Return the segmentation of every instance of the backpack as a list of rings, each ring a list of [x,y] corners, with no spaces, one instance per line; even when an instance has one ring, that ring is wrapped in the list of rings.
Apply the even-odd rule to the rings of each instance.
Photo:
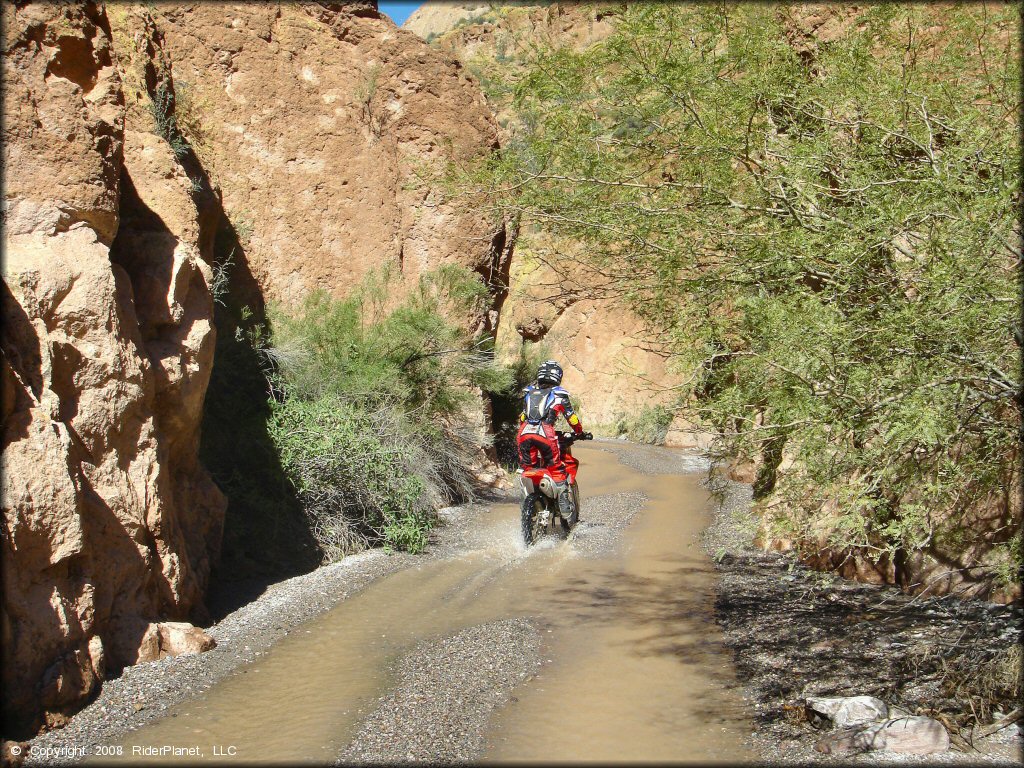
[[[539,424],[547,420],[550,412],[551,396],[552,388],[532,388],[526,392],[524,412],[527,420],[530,424]]]

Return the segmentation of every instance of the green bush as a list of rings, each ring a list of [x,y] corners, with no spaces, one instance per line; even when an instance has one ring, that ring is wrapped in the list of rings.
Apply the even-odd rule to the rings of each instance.
[[[173,90],[166,82],[160,84],[154,93],[150,108],[155,125],[155,133],[169,143],[176,158],[180,160],[188,155],[189,147],[180,130],[175,112],[175,95]]]
[[[292,315],[273,307],[269,314],[271,332],[263,345],[274,396],[268,430],[315,538],[329,561],[373,543],[414,552],[424,548],[437,505],[473,497],[471,467],[489,440],[482,430],[472,428],[472,412],[480,406],[472,387],[501,390],[509,385],[509,373],[495,364],[489,339],[476,339],[462,326],[447,318],[478,310],[487,290],[471,272],[446,266],[425,276],[417,288],[397,307],[386,306],[394,276],[387,271],[370,277],[349,299],[337,300],[316,292]]]
[[[626,435],[628,439],[634,442],[659,445],[663,443],[673,418],[673,411],[663,405],[655,406],[645,406],[636,414],[628,414],[619,415],[615,421],[615,431],[617,435]]]
[[[397,404],[370,412],[363,403],[348,401],[333,393],[311,400],[292,397],[274,407],[270,428],[271,438],[280,451],[282,466],[295,486],[314,535],[330,561],[379,540],[396,549],[420,551],[426,543],[440,484],[428,446]]]
[[[1020,481],[1021,375],[1020,104],[1020,16],[1016,6],[872,4],[838,37],[805,56],[786,41],[794,10],[774,4],[629,3],[610,36],[584,50],[536,48],[520,70],[493,68],[484,86],[514,114],[511,139],[468,174],[453,164],[452,178],[469,200],[490,189],[487,205],[581,244],[580,259],[636,310],[685,382],[677,392],[690,420],[719,433],[721,451],[770,467],[758,485],[770,517],[781,516],[811,553],[822,541],[903,563],[967,520],[990,520],[975,527],[961,551],[984,551],[1007,543],[1020,526],[1020,509],[1011,504]]]

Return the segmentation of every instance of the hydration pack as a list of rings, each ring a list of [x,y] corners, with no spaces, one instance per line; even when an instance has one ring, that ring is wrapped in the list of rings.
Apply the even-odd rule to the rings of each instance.
[[[535,389],[527,393],[525,401],[525,414],[527,422],[531,424],[538,424],[547,421],[552,412],[550,408],[550,400],[551,388],[544,388],[542,389]]]

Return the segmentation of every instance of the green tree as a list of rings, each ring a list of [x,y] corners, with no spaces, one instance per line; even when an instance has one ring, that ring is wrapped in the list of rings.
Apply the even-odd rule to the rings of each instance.
[[[517,121],[512,142],[483,166],[452,169],[452,184],[466,199],[586,242],[593,265],[616,283],[685,375],[679,403],[721,434],[723,452],[764,461],[759,492],[771,495],[777,523],[806,541],[860,549],[899,561],[913,551],[969,535],[1019,552],[1020,290],[1019,8],[1009,5],[874,5],[864,9],[839,39],[802,46],[789,9],[770,4],[631,4],[617,19],[612,37],[584,51],[540,50],[520,69],[487,72],[497,94],[510,94]],[[1000,520],[966,533],[961,522],[991,509]]]
[[[265,361],[272,392],[268,432],[284,472],[294,489],[310,528],[328,561],[377,542],[396,549],[419,551],[425,544],[439,504],[473,497],[472,465],[478,461],[488,437],[471,423],[480,403],[473,390],[502,390],[510,384],[510,372],[495,364],[489,336],[475,338],[469,328],[452,318],[475,316],[488,299],[486,286],[470,271],[450,264],[426,274],[399,304],[391,300],[397,277],[386,270],[370,275],[348,299],[337,300],[322,292],[311,294],[297,310],[271,309],[268,335],[262,329],[251,339]]]

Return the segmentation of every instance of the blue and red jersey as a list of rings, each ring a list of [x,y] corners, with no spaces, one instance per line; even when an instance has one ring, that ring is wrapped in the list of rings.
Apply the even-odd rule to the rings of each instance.
[[[536,384],[531,384],[525,388],[523,395],[523,409],[520,415],[520,422],[538,425],[543,424],[554,425],[560,415],[564,417],[576,434],[583,433],[583,428],[579,418],[572,407],[569,392],[560,386],[548,387],[541,387]]]

